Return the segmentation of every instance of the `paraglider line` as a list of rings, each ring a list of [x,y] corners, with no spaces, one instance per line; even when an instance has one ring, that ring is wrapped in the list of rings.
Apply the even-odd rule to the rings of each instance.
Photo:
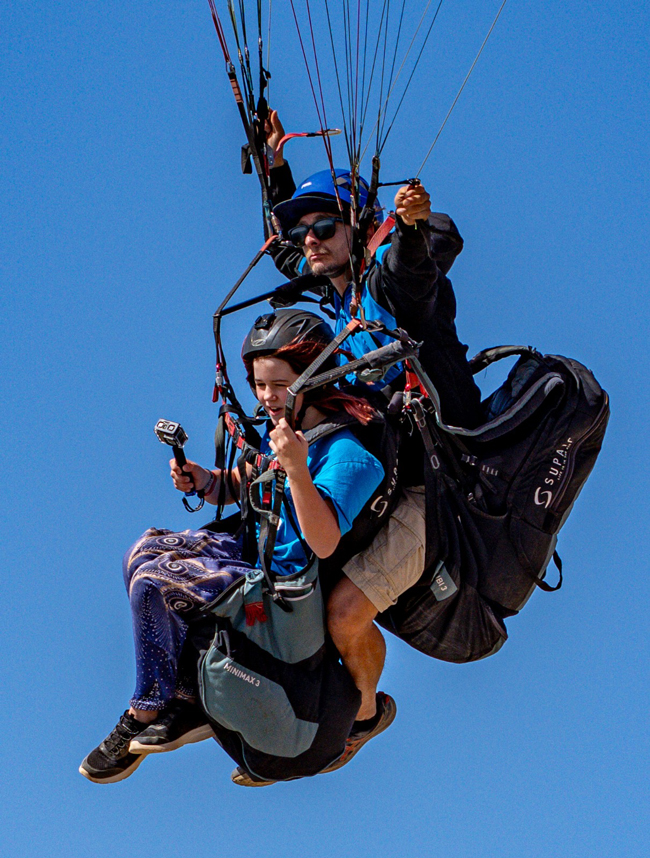
[[[466,85],[491,34],[494,29],[504,7],[505,7],[507,0],[503,0],[495,18],[470,68],[445,118],[418,171],[416,175],[418,178],[422,171],[448,120]]]

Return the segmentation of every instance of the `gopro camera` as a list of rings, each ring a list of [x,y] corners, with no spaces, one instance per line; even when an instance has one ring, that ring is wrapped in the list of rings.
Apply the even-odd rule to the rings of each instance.
[[[184,446],[188,439],[188,435],[179,423],[170,421],[161,418],[154,427],[154,431],[160,442],[180,449]]]

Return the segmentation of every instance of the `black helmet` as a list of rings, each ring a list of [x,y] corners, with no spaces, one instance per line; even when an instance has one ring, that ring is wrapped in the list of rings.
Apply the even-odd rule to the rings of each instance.
[[[296,309],[280,309],[270,313],[259,316],[245,339],[242,349],[242,359],[249,359],[266,354],[272,353],[289,344],[306,340],[320,342],[327,345],[335,336],[329,324],[319,316],[308,311]]]

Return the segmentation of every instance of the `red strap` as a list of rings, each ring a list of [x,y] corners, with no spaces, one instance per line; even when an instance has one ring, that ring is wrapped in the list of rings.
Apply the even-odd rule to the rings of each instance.
[[[225,419],[226,427],[236,446],[240,451],[246,448],[250,451],[256,452],[246,441],[238,426],[229,413],[225,413]],[[254,462],[260,470],[269,456],[258,452]],[[266,469],[271,470],[281,470],[281,466],[277,460],[272,460],[268,465]]]
[[[426,392],[422,386],[416,373],[412,369],[408,361],[405,361],[405,374],[406,378],[405,389],[406,392],[416,389],[419,389],[422,395],[427,396]]]
[[[263,602],[253,602],[251,603],[246,603],[244,607],[245,611],[246,623],[247,626],[253,626],[257,621],[262,623],[267,621],[267,617],[264,610]]]
[[[378,248],[395,225],[395,218],[392,213],[391,213],[375,232],[368,243],[367,248],[372,257]]]
[[[281,152],[285,144],[290,140],[296,138],[309,136],[309,134],[305,132],[286,133],[280,140],[278,144],[273,153],[275,158]]]

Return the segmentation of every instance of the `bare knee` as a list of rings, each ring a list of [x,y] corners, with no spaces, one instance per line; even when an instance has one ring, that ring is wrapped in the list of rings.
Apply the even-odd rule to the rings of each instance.
[[[343,637],[353,637],[364,633],[372,624],[379,611],[361,590],[346,577],[344,576],[334,589],[329,597],[327,607],[327,623],[329,632],[334,640]]]

